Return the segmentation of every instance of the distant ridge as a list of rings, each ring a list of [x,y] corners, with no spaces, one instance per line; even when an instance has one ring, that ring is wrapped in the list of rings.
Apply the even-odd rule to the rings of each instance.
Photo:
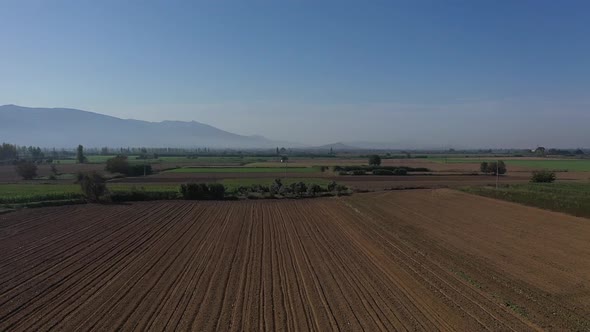
[[[335,151],[349,151],[360,150],[361,148],[344,143],[340,142],[329,144],[318,146],[311,149],[320,150],[329,150],[331,149]]]
[[[216,128],[212,126],[194,121],[189,122],[173,121],[152,122],[129,119],[124,119],[76,109],[62,108],[32,108],[13,105],[0,106],[0,142],[8,142],[20,145],[31,145],[45,147],[68,148],[81,144],[88,147],[124,147],[128,146],[137,147],[178,147],[187,148],[198,147],[221,148],[273,148],[282,143],[273,141],[261,136],[251,136],[239,135]]]

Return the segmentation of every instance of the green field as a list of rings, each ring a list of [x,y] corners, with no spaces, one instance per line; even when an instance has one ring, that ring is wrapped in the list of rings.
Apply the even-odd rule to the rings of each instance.
[[[0,204],[11,204],[32,202],[45,201],[74,199],[81,198],[82,194],[79,184],[0,184]],[[108,184],[108,189],[113,192],[139,190],[150,192],[178,192],[180,185],[168,184],[144,184],[140,185],[128,184]]]
[[[567,213],[577,216],[590,217],[590,183],[552,183],[548,184],[536,183],[530,183],[526,184],[518,184],[503,186],[496,190],[494,187],[476,187],[462,188],[463,191],[488,197],[495,198],[550,210]]]
[[[274,182],[275,178],[262,178],[258,179],[225,179],[220,182],[225,186],[227,191],[231,192],[235,191],[238,187],[243,186],[262,185],[266,186],[270,186]],[[315,178],[292,178],[290,179],[281,179],[283,185],[289,185],[293,183],[299,182],[303,182],[308,185],[313,184],[317,184],[321,186],[327,186],[331,182],[330,180]]]
[[[528,167],[538,169],[560,170],[575,171],[590,171],[590,159],[545,159],[541,160],[529,159],[508,159],[503,161],[508,165]],[[431,158],[427,159],[430,160],[441,163],[471,163],[492,162],[496,161],[497,159],[482,158]],[[500,160],[503,158],[497,158]]]
[[[171,173],[284,173],[286,169],[286,171],[290,173],[309,173],[318,172],[320,169],[313,167],[287,167],[285,170],[285,167],[185,167],[183,168],[178,168],[166,171],[164,172]]]

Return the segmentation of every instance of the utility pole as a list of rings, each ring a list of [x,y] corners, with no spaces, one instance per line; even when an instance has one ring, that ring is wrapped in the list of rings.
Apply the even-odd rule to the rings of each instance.
[[[499,184],[499,160],[497,160],[496,165],[496,190],[498,190]]]

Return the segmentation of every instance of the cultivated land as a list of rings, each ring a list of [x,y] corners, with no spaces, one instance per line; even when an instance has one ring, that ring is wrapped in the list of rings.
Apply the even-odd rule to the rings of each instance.
[[[0,330],[132,330],[350,330],[517,330],[590,330],[590,269],[590,220],[444,189],[360,194],[349,197],[275,201],[199,202],[170,201],[102,206],[98,205],[70,206],[26,210],[0,215],[0,326]]]
[[[284,172],[293,173],[307,173],[318,172],[319,170],[315,168],[309,167],[290,167],[285,167],[188,167],[178,168],[166,171],[164,173],[286,173]]]
[[[494,159],[486,158],[431,158],[430,160],[442,163],[448,163],[452,164],[459,163],[471,163],[492,162],[498,159],[504,160],[505,163],[509,166],[519,166],[534,169],[566,170],[571,171],[590,171],[590,159],[559,159],[537,158],[498,158]]]

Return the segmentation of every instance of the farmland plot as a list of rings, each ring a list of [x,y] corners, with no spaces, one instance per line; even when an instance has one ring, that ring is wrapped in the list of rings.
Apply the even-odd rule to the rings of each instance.
[[[307,200],[219,202],[185,202],[175,201],[105,206],[90,205],[38,209],[0,215],[0,330],[133,330],[374,330],[488,330],[585,329],[589,328],[590,297],[586,284],[590,276],[590,250],[585,242],[590,233],[588,220],[447,190],[419,191],[357,195],[351,197]]]

